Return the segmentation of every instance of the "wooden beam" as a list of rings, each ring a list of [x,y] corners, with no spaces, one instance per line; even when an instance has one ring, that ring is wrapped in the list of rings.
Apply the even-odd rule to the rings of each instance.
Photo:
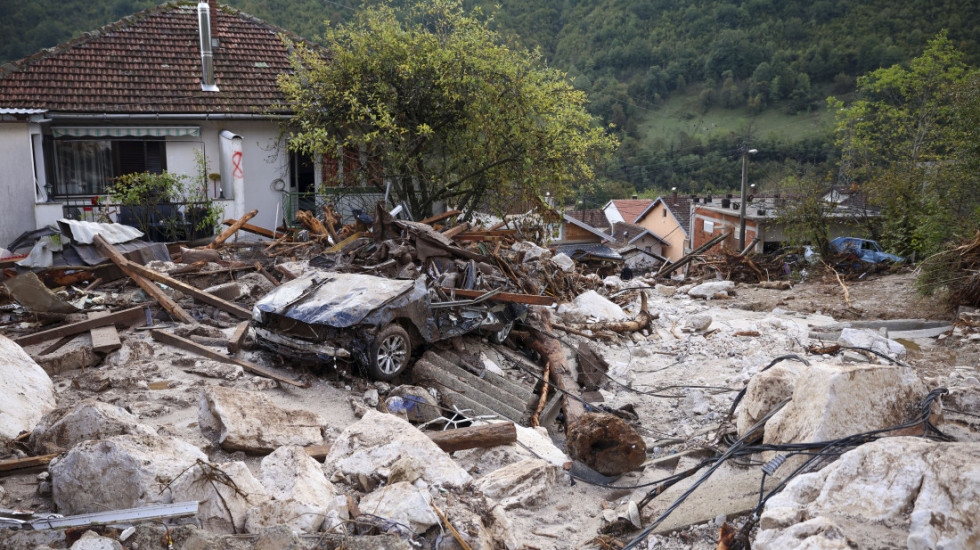
[[[242,321],[236,328],[233,334],[227,343],[227,348],[230,353],[235,354],[240,350],[244,341],[249,325],[249,321]]]
[[[275,232],[261,227],[245,223],[240,225],[239,230],[266,237],[271,239],[275,239],[281,237],[284,231],[279,231]],[[237,222],[233,218],[222,222],[226,226],[232,226]]]
[[[59,454],[48,454],[45,455],[0,461],[0,477],[8,475],[13,475],[19,473],[24,473],[23,470],[45,467]]]
[[[300,382],[277,374],[264,368],[242,360],[224,355],[192,341],[164,331],[154,329],[149,331],[152,338],[157,341],[218,361],[237,365],[250,372],[285,383],[302,388],[309,387],[309,383]]]
[[[95,319],[91,319],[57,327],[52,329],[31,334],[13,340],[21,346],[27,346],[54,339],[75,335],[86,332],[93,328],[115,324],[130,325],[145,319],[145,304],[132,308],[120,311]]]
[[[465,222],[444,231],[441,233],[446,237],[452,239],[457,235],[462,233],[466,231],[470,228],[470,223]]]
[[[324,253],[334,253],[342,251],[347,245],[358,239],[364,237],[372,235],[370,232],[356,232],[351,235],[345,239],[335,244],[324,251]]]
[[[106,353],[121,348],[121,342],[117,331],[115,325],[108,325],[90,329],[90,333],[93,351],[101,353]],[[109,314],[106,312],[91,312],[87,314],[88,319],[97,319]]]
[[[533,305],[549,306],[554,304],[554,299],[549,296],[541,296],[524,294],[506,293],[501,292],[488,299],[495,301],[526,304]],[[477,298],[483,296],[488,291],[448,288],[442,288],[447,293],[455,293],[456,296],[467,298]]]
[[[279,265],[275,267],[286,279],[291,280],[297,279],[299,275],[298,275],[290,271],[282,265]]]
[[[153,283],[140,276],[131,266],[140,265],[127,259],[100,235],[95,235],[93,242],[104,253],[127,275],[164,308],[180,322],[196,323],[195,319]]]
[[[305,447],[306,452],[313,458],[318,461],[322,463],[325,459],[331,448],[331,445],[313,445]]]
[[[443,450],[447,452],[476,448],[490,447],[509,444],[517,441],[516,428],[514,422],[503,422],[477,426],[473,426],[443,431],[425,432],[427,436]]]
[[[462,211],[458,210],[451,210],[444,213],[432,216],[419,221],[418,223],[426,224],[430,225],[449,218],[462,214]]]
[[[223,231],[209,244],[203,248],[214,249],[220,247],[222,243],[233,235],[249,220],[258,214],[258,210],[253,209],[236,221],[229,227]]]
[[[251,312],[235,303],[228,301],[206,292],[184,282],[123,258],[123,262],[128,262],[127,268],[145,278],[162,283],[191,297],[242,319],[251,319]],[[247,269],[253,269],[253,266],[246,266]]]
[[[42,356],[47,355],[56,351],[62,347],[77,336],[76,334],[72,334],[63,337],[54,343],[48,346],[39,352],[38,356]]]

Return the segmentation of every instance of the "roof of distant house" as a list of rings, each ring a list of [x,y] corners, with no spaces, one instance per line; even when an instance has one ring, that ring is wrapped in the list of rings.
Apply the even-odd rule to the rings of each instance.
[[[635,223],[636,219],[640,216],[653,201],[652,199],[615,199],[610,201],[616,208],[625,221],[629,223]]]
[[[609,229],[610,225],[604,211],[599,209],[590,209],[580,210],[566,209],[565,214],[594,228],[605,231]]]
[[[623,222],[618,222],[613,224],[612,233],[616,240],[617,246],[625,246],[633,243],[645,235],[648,235],[654,239],[665,244],[669,244],[660,237],[644,227],[634,224]]]
[[[659,203],[662,202],[673,216],[679,225],[684,234],[688,235],[691,209],[691,198],[686,196],[678,196],[658,197],[636,218],[635,222],[639,222],[644,217]]]
[[[55,112],[108,114],[202,113],[272,114],[285,99],[276,83],[277,75],[289,71],[288,52],[279,35],[299,40],[295,35],[226,6],[211,11],[213,37],[219,43],[213,52],[213,64],[219,92],[206,92],[201,89],[201,57],[196,3],[177,3],[151,8],[65,43],[0,68],[0,108],[43,109]]]

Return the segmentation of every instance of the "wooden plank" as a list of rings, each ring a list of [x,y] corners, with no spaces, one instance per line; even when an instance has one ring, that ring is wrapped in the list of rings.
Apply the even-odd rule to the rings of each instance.
[[[266,237],[271,239],[275,239],[281,237],[284,231],[279,231],[275,232],[261,227],[245,223],[240,226],[239,230]],[[233,226],[237,220],[231,219],[221,222],[226,226]]]
[[[432,216],[419,221],[418,223],[428,224],[430,225],[449,218],[455,216],[462,214],[462,211],[458,210],[451,210],[444,213]]]
[[[286,279],[291,280],[297,279],[299,275],[298,275],[290,271],[282,265],[275,266],[279,272],[283,274]]]
[[[14,339],[16,343],[22,346],[27,346],[53,339],[80,334],[97,327],[117,324],[130,325],[145,319],[145,305],[135,307],[117,312],[95,319],[91,319],[57,327],[49,330],[39,332]]]
[[[492,447],[517,442],[516,428],[514,422],[503,422],[435,432],[425,432],[427,436],[443,450],[447,452],[476,448]]]
[[[325,459],[331,448],[331,445],[313,445],[305,447],[306,452],[313,458],[319,462],[323,462]]]
[[[96,246],[112,260],[118,267],[179,321],[190,323],[196,323],[196,321],[188,312],[178,305],[157,286],[141,276],[131,267],[137,264],[127,259],[100,235],[95,235],[93,241]]]
[[[115,325],[108,325],[90,329],[93,350],[102,353],[106,353],[121,348],[121,342],[117,331]],[[106,312],[91,312],[87,314],[88,319],[97,319],[109,314]]]
[[[0,461],[0,477],[20,473],[24,470],[43,467],[47,466],[59,454],[48,454],[39,456],[14,459]]]
[[[230,353],[235,354],[240,350],[244,341],[249,325],[249,321],[244,321],[239,324],[231,337],[227,343],[227,348]]]
[[[269,272],[265,270],[260,262],[255,262],[254,266],[257,272],[269,281],[274,286],[279,286],[280,282],[273,277]]]
[[[345,247],[349,244],[358,239],[363,237],[370,236],[370,232],[355,232],[347,238],[325,250],[324,253],[333,253],[340,252]]]
[[[258,210],[253,209],[236,221],[229,227],[223,231],[209,244],[203,248],[211,249],[215,249],[221,246],[222,243],[236,233],[244,224],[258,213]]]
[[[509,237],[494,235],[487,235],[479,233],[463,233],[453,237],[454,240],[460,242],[498,242],[507,240]]]
[[[242,360],[224,355],[192,341],[157,329],[153,329],[149,331],[152,338],[157,341],[218,361],[234,364],[240,366],[247,371],[298,387],[304,388],[310,386],[308,382],[301,382],[279,375],[264,368]]]
[[[509,293],[502,293],[494,294],[489,300],[504,302],[518,303],[534,305],[548,306],[554,304],[554,298],[547,296],[543,296]],[[477,298],[486,294],[486,291],[449,288],[442,288],[447,293],[455,293],[456,297],[473,298]]]
[[[73,335],[68,335],[61,338],[59,340],[45,348],[37,356],[42,356],[47,355],[56,351],[73,339],[78,335],[72,334]]]
[[[444,231],[441,233],[446,237],[452,239],[457,235],[462,233],[466,231],[470,228],[470,224],[468,222],[465,222]]]
[[[128,264],[129,269],[148,279],[162,283],[207,304],[233,315],[243,319],[251,319],[251,312],[235,303],[225,300],[178,280],[141,265],[124,259]],[[253,269],[253,266],[247,266],[248,269]]]

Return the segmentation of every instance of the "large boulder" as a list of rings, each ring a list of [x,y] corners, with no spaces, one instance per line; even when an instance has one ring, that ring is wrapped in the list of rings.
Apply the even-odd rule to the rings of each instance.
[[[439,518],[434,511],[431,505],[432,500],[430,494],[407,482],[398,482],[378,489],[362,498],[358,506],[361,510],[386,519],[408,526],[417,533],[422,533],[430,527],[439,523]]]
[[[263,504],[258,510],[249,511],[246,528],[250,532],[255,532],[278,522],[285,523],[299,532],[317,532],[323,524],[325,518],[329,518],[328,529],[348,517],[346,497],[339,495],[336,489],[327,479],[320,465],[300,446],[283,446],[261,461],[261,482],[266,491],[274,500]]]
[[[59,512],[68,515],[135,507],[172,502],[171,492],[164,490],[169,483],[199,460],[206,461],[207,457],[196,447],[178,438],[143,434],[130,434],[111,437],[103,440],[90,440],[77,444],[64,456],[53,461],[49,467],[54,502]]]
[[[409,422],[424,423],[436,419],[442,414],[437,401],[426,389],[418,386],[402,385],[393,389],[385,400],[385,405],[390,413],[399,415],[403,413]]]
[[[0,334],[0,412],[0,441],[17,437],[22,431],[30,431],[45,414],[55,408],[56,404],[53,383],[43,369],[17,344]]]
[[[184,472],[170,484],[169,489],[174,502],[197,501],[199,506],[196,518],[201,526],[212,532],[231,533],[242,533],[245,527],[246,513],[252,508],[270,499],[264,488],[252,474],[244,462],[236,461],[216,465],[204,462],[200,462]]]
[[[623,420],[613,415],[605,413],[586,413],[568,432],[567,447],[571,456],[604,475],[614,476],[638,469],[646,459],[646,445],[641,436]]]
[[[66,451],[82,441],[107,438],[115,435],[138,434],[152,435],[156,433],[150,426],[140,423],[138,418],[120,407],[90,399],[82,402],[73,407],[57,409],[45,415],[35,427],[30,438],[31,444],[37,453],[42,454],[56,453]]]
[[[911,368],[868,364],[853,365],[815,364],[805,370],[796,382],[792,400],[768,421],[764,430],[764,444],[779,444],[828,441],[855,434],[904,424],[920,414],[920,405],[928,392]],[[771,452],[763,456],[767,461],[776,454]],[[805,458],[797,456],[794,460],[799,461]]]
[[[734,295],[735,291],[735,283],[732,281],[714,281],[702,283],[688,290],[687,294],[692,297],[709,299],[715,297],[719,297],[720,295],[729,296]]]
[[[557,312],[566,322],[575,323],[586,323],[593,319],[601,321],[616,321],[625,320],[629,318],[622,308],[593,290],[589,290],[579,295],[570,303],[560,305]]]
[[[540,501],[549,494],[561,475],[561,469],[541,459],[531,458],[506,466],[494,471],[475,482],[474,488],[487,496],[496,500],[506,509],[518,507],[527,508]]]
[[[792,396],[795,388],[796,381],[805,368],[801,363],[787,361],[778,363],[769,369],[754,376],[747,385],[746,391],[735,412],[736,427],[737,433],[741,436],[769,413],[779,403],[788,397]]]
[[[913,550],[932,548],[962,549],[976,548],[980,533],[980,443],[939,443],[915,437],[882,438],[861,446],[841,456],[838,461],[817,472],[796,477],[783,490],[768,501],[761,517],[760,530],[752,547],[761,550],[773,550],[790,547],[831,548],[824,541],[851,541],[858,547],[906,547]]]
[[[221,448],[229,452],[240,451],[263,454],[268,453],[283,445],[294,445],[305,446],[322,444],[325,421],[319,414],[303,410],[289,410],[278,407],[262,394],[210,385],[202,393],[200,401],[199,421],[202,431],[215,437]]]
[[[472,477],[428,437],[405,420],[392,415],[370,410],[359,421],[347,427],[334,441],[325,461],[325,467],[331,467],[338,473],[354,476],[362,475],[369,476],[377,474],[387,478],[392,465],[401,457],[411,456],[426,466],[422,478],[430,484],[448,487],[460,487],[472,482]]]
[[[838,339],[838,343],[845,346],[870,349],[894,358],[903,357],[906,353],[906,349],[902,344],[881,335],[870,329],[866,329],[844,328],[841,333]]]

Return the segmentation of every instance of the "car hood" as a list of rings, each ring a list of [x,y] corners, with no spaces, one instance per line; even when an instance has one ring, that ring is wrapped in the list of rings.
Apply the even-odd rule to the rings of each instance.
[[[351,327],[363,321],[367,316],[394,301],[424,299],[427,293],[423,281],[389,279],[369,275],[340,273],[315,270],[276,288],[255,304],[254,310],[276,314],[309,324],[318,324],[341,328]]]

